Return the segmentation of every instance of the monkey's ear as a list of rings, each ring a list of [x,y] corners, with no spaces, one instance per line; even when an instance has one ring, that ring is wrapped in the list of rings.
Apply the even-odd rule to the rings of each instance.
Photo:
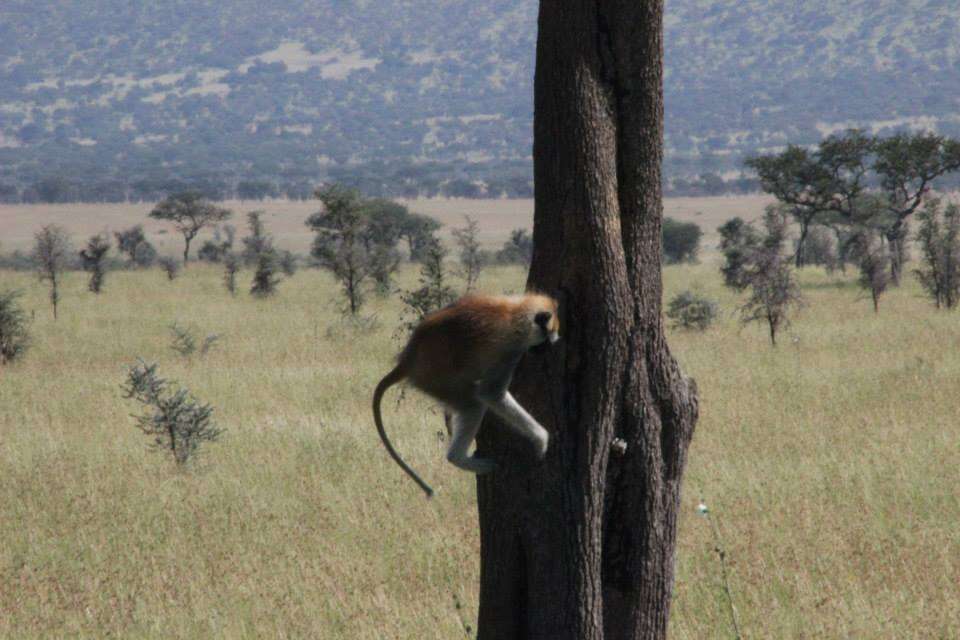
[[[545,329],[552,317],[551,313],[547,311],[541,311],[536,314],[534,318],[535,324]]]

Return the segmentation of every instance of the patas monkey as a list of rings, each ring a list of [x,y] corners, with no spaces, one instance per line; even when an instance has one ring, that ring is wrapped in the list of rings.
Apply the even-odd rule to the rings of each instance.
[[[446,308],[426,316],[416,328],[399,358],[397,366],[380,381],[373,395],[374,419],[383,443],[394,460],[430,497],[434,491],[398,456],[387,437],[382,422],[380,406],[384,392],[392,385],[406,378],[414,386],[442,403],[452,416],[452,427],[447,459],[457,467],[480,474],[492,471],[496,466],[493,461],[468,454],[468,449],[477,434],[486,410],[490,409],[507,424],[532,441],[540,458],[546,454],[549,437],[547,431],[518,404],[508,390],[514,370],[526,350],[541,344],[557,342],[559,327],[557,302],[549,296],[530,293],[516,296],[468,296]]]

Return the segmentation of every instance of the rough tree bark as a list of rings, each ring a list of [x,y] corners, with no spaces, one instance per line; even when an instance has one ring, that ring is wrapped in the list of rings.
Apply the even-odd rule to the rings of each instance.
[[[551,432],[551,445],[544,463],[533,463],[530,450],[491,417],[480,435],[479,454],[505,461],[497,472],[477,478],[481,537],[481,588],[478,637],[482,640],[541,639],[611,640],[665,637],[674,577],[674,556],[682,474],[698,411],[694,382],[683,377],[667,346],[661,314],[661,170],[663,127],[662,58],[663,1],[541,0],[535,86],[534,170],[535,174],[534,254],[527,287],[556,295],[561,302],[561,342],[544,354],[527,356],[518,369],[512,392]]]

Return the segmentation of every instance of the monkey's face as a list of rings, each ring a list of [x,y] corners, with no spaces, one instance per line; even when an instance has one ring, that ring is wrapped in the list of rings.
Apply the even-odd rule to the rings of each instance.
[[[549,310],[543,310],[536,313],[534,317],[534,322],[535,326],[532,337],[534,341],[531,346],[536,346],[544,343],[553,344],[559,340],[559,322],[557,318],[556,308]]]

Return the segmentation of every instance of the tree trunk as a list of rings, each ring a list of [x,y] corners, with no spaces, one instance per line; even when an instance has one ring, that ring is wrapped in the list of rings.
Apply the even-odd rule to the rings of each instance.
[[[662,0],[615,2],[541,0],[535,87],[534,169],[535,173],[534,255],[527,287],[557,295],[561,305],[561,341],[542,355],[527,356],[518,368],[513,389],[519,401],[551,432],[550,448],[543,463],[534,463],[531,450],[489,416],[478,443],[480,454],[501,460],[499,471],[477,478],[481,537],[481,586],[478,639],[485,640],[543,639],[611,640],[665,637],[674,579],[674,555],[682,475],[697,414],[696,386],[682,375],[667,347],[661,313],[662,31]]]
[[[890,256],[891,282],[892,286],[900,286],[905,250],[903,243],[905,240],[903,231],[901,225],[898,223],[887,232],[886,237],[888,244]]]
[[[795,265],[798,270],[804,266],[805,262],[804,250],[809,231],[809,222],[802,218],[800,220],[800,235],[797,244],[795,256]]]
[[[192,236],[185,236],[185,246],[183,254],[183,261],[185,269],[188,265],[189,255],[189,250],[192,239]]]

